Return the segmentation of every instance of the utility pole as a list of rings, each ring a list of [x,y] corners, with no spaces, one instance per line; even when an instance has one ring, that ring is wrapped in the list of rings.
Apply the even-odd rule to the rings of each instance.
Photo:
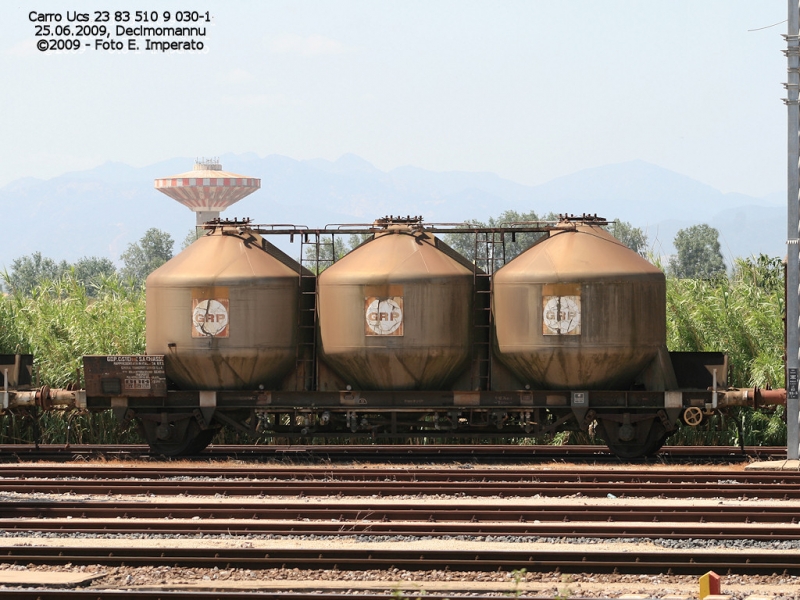
[[[788,186],[787,283],[786,325],[787,329],[786,366],[787,408],[787,459],[797,460],[800,449],[800,404],[798,393],[798,372],[800,368],[800,175],[800,107],[797,102],[800,89],[800,8],[797,0],[788,0],[788,33],[784,36],[788,45],[785,51],[788,61],[788,83],[784,84],[787,91],[788,98],[784,100],[788,109]]]

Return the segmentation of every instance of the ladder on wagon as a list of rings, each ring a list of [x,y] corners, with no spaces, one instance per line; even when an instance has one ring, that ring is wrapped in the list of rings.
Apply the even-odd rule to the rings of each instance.
[[[473,328],[471,390],[491,390],[492,337],[492,308],[491,304],[493,273],[505,264],[505,237],[503,231],[475,231],[473,269],[474,287],[473,310]]]
[[[298,323],[299,337],[296,358],[297,390],[314,391],[318,376],[316,358],[317,291],[316,281],[318,276],[323,270],[336,262],[335,237],[333,233],[329,234],[316,231],[300,233],[300,257]]]

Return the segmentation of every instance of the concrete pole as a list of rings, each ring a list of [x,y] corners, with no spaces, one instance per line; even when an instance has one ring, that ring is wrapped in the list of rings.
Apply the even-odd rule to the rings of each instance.
[[[201,227],[204,223],[220,217],[220,211],[196,211],[196,227]]]
[[[788,0],[788,32],[785,38],[787,42],[786,55],[788,59],[788,82],[785,86],[789,97],[785,101],[788,108],[788,202],[787,303],[786,311],[787,329],[786,367],[787,371],[787,458],[791,460],[797,459],[800,451],[800,403],[798,393],[798,374],[800,367],[800,239],[800,181],[799,177],[800,143],[800,108],[798,104],[798,93],[800,89],[800,44],[798,38],[800,31],[800,8],[797,0]]]

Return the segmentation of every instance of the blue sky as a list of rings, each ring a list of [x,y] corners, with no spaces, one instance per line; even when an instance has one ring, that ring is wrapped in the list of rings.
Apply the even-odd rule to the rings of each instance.
[[[203,53],[112,53],[90,50],[54,54],[38,52],[29,11],[48,12],[143,9],[145,3],[73,0],[69,3],[26,0],[4,4],[0,40],[0,187],[23,176],[46,178],[112,161],[141,166],[177,156],[212,156],[229,153],[283,154],[297,159],[334,158],[353,152],[385,170],[409,164],[433,170],[490,171],[521,183],[536,184],[585,168],[639,158],[690,176],[720,189],[760,196],[786,188],[785,60],[781,52],[786,25],[751,31],[786,19],[786,2],[774,0],[643,0],[409,1],[158,1],[158,10],[209,10],[213,17]]]

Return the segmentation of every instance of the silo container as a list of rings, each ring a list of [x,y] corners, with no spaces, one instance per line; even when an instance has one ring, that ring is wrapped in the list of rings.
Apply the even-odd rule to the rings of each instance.
[[[279,250],[246,228],[221,226],[201,238],[151,274],[146,281],[146,348],[148,354],[164,354],[167,376],[183,389],[210,390],[276,388],[296,363],[298,308],[299,304],[298,265]]]
[[[495,275],[493,285],[493,310],[496,355],[525,383],[534,388],[555,389],[628,389],[642,370],[649,365],[659,351],[666,348],[666,287],[664,273],[598,226],[578,224],[564,230],[556,230],[499,270]]]
[[[430,234],[415,226],[392,225],[319,274],[318,286],[320,351],[322,357],[352,388],[368,390],[380,389],[391,390],[445,389],[467,367],[471,353],[471,334],[473,295],[473,274],[469,263]]]

